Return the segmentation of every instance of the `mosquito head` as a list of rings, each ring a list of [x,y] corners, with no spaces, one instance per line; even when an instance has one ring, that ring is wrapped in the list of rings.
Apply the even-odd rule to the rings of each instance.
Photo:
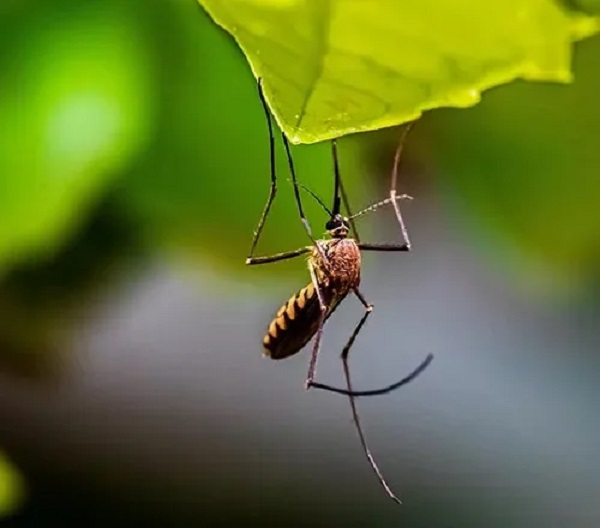
[[[348,234],[349,230],[349,223],[348,218],[343,217],[341,214],[336,214],[331,217],[331,219],[326,223],[325,227],[329,235],[333,238],[346,238]]]

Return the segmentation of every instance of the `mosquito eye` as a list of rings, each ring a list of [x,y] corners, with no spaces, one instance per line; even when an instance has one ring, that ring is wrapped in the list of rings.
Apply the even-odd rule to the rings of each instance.
[[[327,222],[325,227],[327,231],[330,231],[336,229],[337,225],[337,224],[335,221],[331,220]]]

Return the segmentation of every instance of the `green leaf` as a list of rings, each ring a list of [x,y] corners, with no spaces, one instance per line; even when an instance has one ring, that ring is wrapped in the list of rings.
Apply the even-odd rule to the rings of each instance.
[[[292,142],[311,143],[354,132],[383,128],[415,119],[425,110],[440,107],[467,107],[478,103],[482,90],[519,78],[530,80],[570,82],[571,41],[597,32],[599,20],[567,10],[554,0],[404,0],[373,0],[369,1],[325,0],[199,0],[215,21],[233,35],[245,54],[256,76],[263,78],[266,95],[280,125]]]
[[[581,44],[573,64],[577,82],[567,86],[545,84],[515,83],[503,90],[495,91],[475,108],[460,112],[449,110],[437,112],[428,119],[431,158],[459,200],[455,204],[467,219],[458,223],[479,236],[483,247],[487,247],[492,261],[504,270],[511,268],[522,271],[529,286],[536,280],[536,286],[551,289],[583,287],[598,278],[600,267],[600,178],[597,173],[600,162],[600,106],[594,103],[600,90],[600,38],[596,37]]]
[[[273,268],[259,266],[251,269],[244,265],[255,228],[269,192],[269,149],[267,124],[254,79],[249,75],[242,55],[222,31],[203,13],[198,17],[198,5],[186,2],[166,3],[159,13],[161,27],[166,28],[162,35],[156,35],[158,47],[164,55],[162,61],[172,67],[165,76],[156,142],[139,163],[133,173],[119,183],[124,209],[138,220],[146,239],[177,254],[183,253],[196,267],[198,258],[204,267],[209,262],[221,271],[226,268],[272,277],[275,273],[306,272],[303,261],[283,263]],[[276,142],[276,162],[278,174],[278,192],[258,247],[259,255],[292,249],[309,242],[298,215],[284,149],[278,136]],[[324,143],[292,149],[299,180],[329,204],[332,196],[333,170],[330,146]],[[371,203],[368,183],[363,176],[367,170],[363,154],[369,137],[357,136],[339,141],[340,167],[354,209],[359,209]],[[315,234],[320,235],[328,218],[315,200],[304,193],[303,204]],[[178,58],[177,66],[172,66],[175,52]]]
[[[600,0],[562,0],[565,5],[569,8],[575,10],[581,11],[590,14],[600,14]]]

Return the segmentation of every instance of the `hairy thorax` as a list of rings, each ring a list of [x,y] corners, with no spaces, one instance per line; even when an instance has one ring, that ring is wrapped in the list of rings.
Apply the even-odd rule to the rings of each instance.
[[[333,289],[337,294],[345,294],[350,290],[359,286],[360,280],[360,275],[361,257],[359,249],[355,241],[349,238],[342,239],[320,240],[318,243],[326,257],[326,262],[324,262],[319,251],[313,248],[312,258],[319,282],[327,285]]]

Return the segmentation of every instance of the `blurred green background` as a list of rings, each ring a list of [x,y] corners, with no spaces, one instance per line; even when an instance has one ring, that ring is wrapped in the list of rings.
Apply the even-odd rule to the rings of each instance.
[[[355,526],[599,526],[600,420],[598,416],[600,231],[600,37],[577,44],[572,86],[516,83],[492,90],[475,109],[432,111],[419,122],[406,145],[401,188],[416,198],[404,207],[415,249],[411,255],[365,256],[363,290],[377,309],[357,344],[353,366],[357,386],[374,387],[402,377],[429,351],[437,356],[430,370],[402,393],[360,402],[375,456],[406,504],[399,511],[383,496],[363,459],[344,398],[303,392],[306,353],[282,363],[261,362],[260,337],[277,306],[309,279],[302,261],[248,269],[243,265],[268,189],[268,148],[265,122],[250,69],[229,37],[214,26],[194,0],[107,0],[36,2],[4,1],[0,11],[0,445],[0,511],[18,525],[116,525],[136,523]],[[355,209],[384,197],[398,129],[341,139],[341,165]],[[305,245],[307,241],[296,215],[282,150],[279,144],[280,192],[260,247],[261,254]],[[328,325],[319,378],[341,383],[338,351],[361,312],[351,300]],[[293,148],[301,181],[328,201],[331,191],[331,163],[327,144]],[[388,210],[361,222],[361,237],[384,241],[398,236]],[[324,213],[308,198],[305,202],[315,233],[322,232]]]

